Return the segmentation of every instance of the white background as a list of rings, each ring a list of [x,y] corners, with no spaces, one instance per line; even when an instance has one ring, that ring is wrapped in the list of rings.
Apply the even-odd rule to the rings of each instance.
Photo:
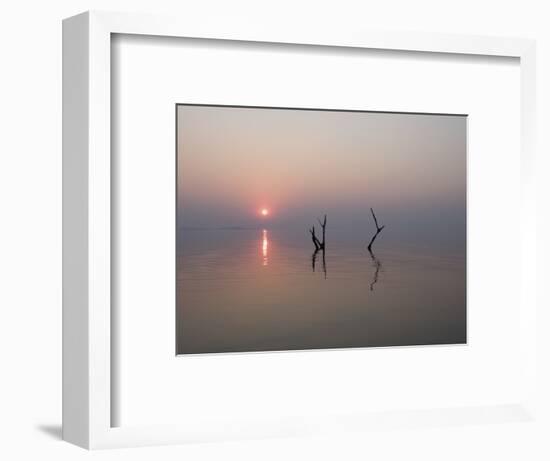
[[[0,246],[1,269],[0,312],[0,338],[2,350],[2,378],[0,382],[0,453],[4,459],[42,458],[78,459],[90,456],[106,459],[315,459],[456,459],[549,459],[550,447],[543,438],[550,429],[542,423],[525,423],[441,429],[422,428],[404,431],[384,431],[327,438],[293,439],[113,451],[90,454],[59,441],[61,408],[61,254],[61,18],[92,8],[192,15],[201,20],[222,24],[226,21],[266,21],[286,27],[327,28],[360,27],[526,36],[539,38],[539,152],[549,152],[548,135],[542,130],[550,125],[550,103],[547,83],[550,79],[550,34],[544,2],[461,1],[453,2],[427,1],[287,2],[283,1],[255,2],[235,1],[231,2],[139,1],[67,1],[54,3],[22,1],[3,8],[0,20],[2,68],[0,75],[0,104],[2,133],[0,137],[0,189],[2,220]],[[549,260],[547,241],[541,241],[540,269],[545,269]],[[539,233],[549,235],[548,211],[540,209],[543,220]],[[550,317],[543,310],[538,319],[543,334]],[[543,178],[550,161],[541,156],[539,175]],[[550,335],[540,334],[540,343],[548,348]],[[548,370],[545,366],[541,374],[548,389]],[[549,188],[540,181],[541,192],[547,193]],[[548,295],[541,300],[548,306]]]

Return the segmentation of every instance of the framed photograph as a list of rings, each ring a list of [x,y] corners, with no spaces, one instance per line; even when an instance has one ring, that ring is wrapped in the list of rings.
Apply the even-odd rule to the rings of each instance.
[[[466,343],[466,177],[467,115],[397,113],[253,107],[177,105],[177,111],[176,350],[177,354],[274,351]]]
[[[534,179],[534,44],[530,40],[370,31],[327,32],[238,29],[212,30],[205,24],[138,15],[90,12],[70,18],[63,23],[63,387],[63,437],[86,449],[251,438],[389,427],[519,421],[535,417],[535,265],[536,261]]]

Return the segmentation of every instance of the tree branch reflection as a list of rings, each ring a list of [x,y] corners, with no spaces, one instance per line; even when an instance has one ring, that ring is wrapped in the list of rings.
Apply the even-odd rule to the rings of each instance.
[[[373,252],[369,250],[369,253],[374,265],[375,269],[374,276],[373,274],[373,279],[370,285],[370,291],[374,291],[374,285],[378,282],[378,278],[380,270],[382,266],[382,265],[379,259],[375,256]]]
[[[317,249],[313,252],[312,257],[312,271],[315,272],[316,268],[317,257],[319,253],[322,253],[322,268],[324,275],[325,280],[327,277],[326,259],[325,254],[325,250],[323,249]]]

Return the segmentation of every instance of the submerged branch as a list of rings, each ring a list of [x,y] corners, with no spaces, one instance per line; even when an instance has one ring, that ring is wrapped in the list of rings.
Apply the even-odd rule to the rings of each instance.
[[[322,249],[324,250],[325,249],[325,245],[326,227],[327,218],[326,214],[325,214],[323,223],[319,218],[318,221],[321,226],[322,230],[322,241],[319,240],[315,233],[315,226],[312,226],[312,227],[309,231],[312,237],[312,241],[315,247],[316,251],[318,251]]]
[[[375,240],[378,235],[385,227],[385,225],[384,225],[380,227],[374,212],[372,208],[370,208],[375,224],[376,228],[376,232],[372,238],[367,248],[372,254],[372,246]]]
[[[315,227],[313,226],[309,231],[312,237],[312,241],[315,247],[315,252],[319,251],[322,247],[321,248],[321,243],[318,239],[315,234]]]
[[[326,232],[327,214],[324,215],[324,219],[322,222],[319,218],[318,221],[322,229],[322,240],[321,242],[315,233],[315,226],[309,229],[315,249],[312,255],[312,269],[315,273],[317,254],[322,250],[322,266],[325,278],[327,278],[326,262],[325,253],[325,242]]]
[[[325,240],[326,230],[327,216],[325,213],[324,217],[324,221],[322,222],[318,219],[319,222],[322,228],[322,243],[321,245],[324,250],[325,248]]]

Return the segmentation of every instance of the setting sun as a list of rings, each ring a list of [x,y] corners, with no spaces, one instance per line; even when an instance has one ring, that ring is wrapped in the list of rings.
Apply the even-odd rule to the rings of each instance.
[[[260,214],[263,216],[268,216],[269,214],[269,210],[267,208],[263,208],[260,210]]]

